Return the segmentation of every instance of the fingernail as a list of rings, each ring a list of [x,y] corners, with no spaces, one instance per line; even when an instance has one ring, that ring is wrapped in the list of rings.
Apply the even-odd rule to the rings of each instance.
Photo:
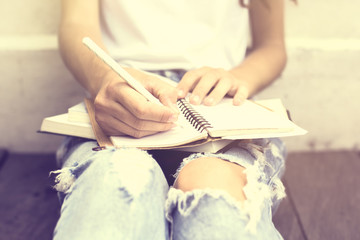
[[[205,104],[211,106],[209,105],[213,105],[214,101],[214,98],[210,97],[207,97],[204,101]]]
[[[233,105],[238,106],[239,106],[241,102],[240,103],[239,99],[234,99],[233,104]]]
[[[196,95],[194,95],[191,97],[191,101],[192,103],[198,105],[196,104],[200,104],[200,97]]]
[[[178,94],[177,92],[178,97],[183,98],[184,96],[184,91],[180,89],[179,91],[178,89]]]
[[[234,98],[233,105],[238,106],[242,104],[245,100],[246,99],[240,98],[236,98],[235,100]]]

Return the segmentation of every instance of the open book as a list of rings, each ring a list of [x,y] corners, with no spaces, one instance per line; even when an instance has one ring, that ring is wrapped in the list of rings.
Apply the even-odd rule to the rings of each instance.
[[[224,146],[233,140],[246,139],[280,137],[292,136],[306,134],[305,130],[299,127],[287,118],[286,112],[280,100],[265,100],[258,102],[248,100],[240,106],[233,106],[231,98],[224,98],[218,105],[209,107],[202,105],[192,105],[185,99],[178,100],[178,107],[181,113],[176,127],[168,131],[155,134],[138,139],[128,136],[110,136],[110,140],[115,147],[134,147],[144,149],[163,149],[182,148],[197,147],[197,151],[202,151],[198,147],[210,142],[211,148],[209,151],[213,151]],[[95,139],[95,136],[87,117],[85,105],[81,103],[69,109],[68,114],[55,116],[44,119],[40,131],[45,132],[49,132]]]

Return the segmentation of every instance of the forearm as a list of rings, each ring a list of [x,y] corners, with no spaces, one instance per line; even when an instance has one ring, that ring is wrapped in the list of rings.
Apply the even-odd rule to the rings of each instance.
[[[253,42],[253,47],[251,52],[241,65],[232,70],[239,80],[244,82],[248,85],[249,95],[253,95],[271,83],[280,75],[286,64],[286,54],[284,40],[284,4],[283,0],[252,0],[249,8],[252,40]]]
[[[95,15],[97,14],[97,7],[90,7],[84,11],[84,16],[80,17],[76,14],[72,12],[72,8],[67,7],[71,4],[77,4],[75,3],[68,3],[62,5],[63,11],[62,19],[59,30],[59,49],[64,62],[67,67],[71,72],[79,83],[94,97],[99,90],[103,80],[108,71],[108,67],[103,63],[90,51],[82,43],[83,37],[87,36],[91,38],[100,46],[104,48],[101,38],[101,34],[99,25],[97,19],[93,20]],[[90,19],[84,22],[83,19]]]
[[[243,62],[238,66],[230,71],[240,80],[244,82],[248,87],[249,93],[249,97],[257,93],[264,88],[269,85],[280,75],[284,68],[286,64],[286,53],[284,45],[282,43],[259,47],[249,54]]]

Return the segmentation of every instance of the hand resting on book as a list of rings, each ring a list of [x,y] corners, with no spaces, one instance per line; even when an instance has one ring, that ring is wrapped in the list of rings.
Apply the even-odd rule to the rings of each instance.
[[[182,79],[177,87],[181,92],[179,97],[185,97],[189,91],[192,91],[190,98],[190,103],[197,105],[202,103],[205,105],[210,106],[215,105],[221,101],[225,95],[233,97],[233,105],[240,105],[246,99],[249,97],[248,83],[237,78],[231,71],[227,71],[220,68],[202,67],[202,68],[192,70],[187,72]]]

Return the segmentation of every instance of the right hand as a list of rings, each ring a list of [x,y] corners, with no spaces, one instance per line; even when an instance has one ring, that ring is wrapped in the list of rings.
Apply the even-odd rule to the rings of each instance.
[[[158,98],[163,105],[152,103],[131,87],[114,72],[111,70],[108,71],[96,96],[94,101],[95,109],[95,118],[99,125],[106,134],[111,136],[122,135],[128,135],[139,138],[159,132],[168,130],[175,126],[179,113],[175,106],[177,98],[177,89],[167,84],[155,77],[134,69],[126,68],[126,71],[143,84],[145,88],[157,98]]]

